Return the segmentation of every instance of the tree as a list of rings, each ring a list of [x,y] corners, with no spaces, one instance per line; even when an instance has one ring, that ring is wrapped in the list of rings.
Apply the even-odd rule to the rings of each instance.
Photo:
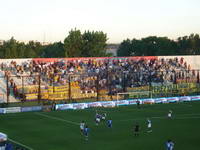
[[[87,32],[85,31],[83,35],[82,35],[84,43],[83,46],[81,55],[84,57],[96,57],[107,56],[106,51],[106,47],[107,35],[100,31],[101,32],[95,31],[97,32],[91,31],[93,32],[87,31]]]
[[[25,55],[26,47],[25,43],[22,42],[18,44],[17,47],[18,54],[18,58],[25,58]]]
[[[128,39],[123,41],[120,45],[117,52],[118,56],[149,56],[168,55],[177,55],[178,53],[178,47],[176,42],[167,38],[168,37],[164,37],[148,36],[150,37],[143,38],[140,40],[135,39],[131,40]]]
[[[43,52],[41,56],[43,57],[50,58],[54,58],[65,57],[64,44],[60,42],[55,42],[57,43],[50,44],[46,46],[45,47]]]
[[[75,30],[72,30],[70,31],[68,36],[65,38],[64,43],[65,56],[68,57],[80,57],[81,55],[81,50],[83,46],[83,37],[82,39],[81,31],[79,30],[73,29]]]
[[[16,40],[15,40],[13,36],[11,39],[5,42],[3,46],[4,52],[4,58],[18,58],[17,53],[17,44],[18,44]]]
[[[85,31],[82,35],[80,30],[75,29],[70,31],[68,36],[65,38],[64,43],[65,56],[68,57],[94,57],[107,56],[106,51],[106,49],[107,35],[105,34],[101,31],[96,31],[89,32],[91,31]]]
[[[117,51],[117,56],[131,56],[133,51],[131,48],[131,46],[132,44],[130,39],[126,39],[128,40],[124,40],[120,45]]]

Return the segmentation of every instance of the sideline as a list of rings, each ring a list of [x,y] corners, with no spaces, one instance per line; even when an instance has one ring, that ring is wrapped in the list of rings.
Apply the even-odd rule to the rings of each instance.
[[[80,123],[75,122],[67,120],[60,118],[47,115],[40,113],[36,112],[35,114],[41,116],[51,119],[57,120],[60,121],[66,122],[70,124],[77,125],[79,126]]]
[[[21,143],[14,140],[10,138],[7,139],[14,143],[22,146],[28,149],[29,150],[34,150],[34,149]]]

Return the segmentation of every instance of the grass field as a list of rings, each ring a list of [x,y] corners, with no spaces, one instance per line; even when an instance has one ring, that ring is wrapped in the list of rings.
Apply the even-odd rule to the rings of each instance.
[[[94,124],[95,109],[91,109],[71,111],[40,112],[9,114],[0,115],[0,132],[3,132],[7,134],[11,140],[18,142],[34,150],[165,150],[165,144],[166,140],[171,139],[175,142],[175,150],[200,150],[200,102],[189,102],[185,103],[162,104],[144,105],[143,104],[141,109],[137,109],[136,105],[128,106],[123,106],[115,108],[97,108],[98,112],[101,113],[107,112],[108,118],[112,118],[113,122],[113,128],[111,129],[106,127],[105,123],[101,123],[98,127]],[[80,133],[79,124],[84,119],[90,128],[89,141],[86,141]],[[139,123],[141,127],[141,131],[139,137],[134,137],[132,129],[135,122]],[[147,133],[147,123],[146,119],[148,116],[152,121],[153,133]],[[169,110],[173,110],[173,119],[167,119],[167,114]]]

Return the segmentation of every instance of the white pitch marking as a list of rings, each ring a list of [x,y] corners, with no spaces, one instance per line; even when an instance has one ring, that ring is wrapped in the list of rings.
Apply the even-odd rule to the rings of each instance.
[[[22,146],[30,150],[33,150],[33,148],[30,148],[30,147],[23,144],[12,139],[8,138],[10,141],[14,143]]]
[[[34,113],[37,115],[41,116],[52,119],[61,121],[66,122],[70,124],[77,125],[79,125],[79,123],[67,120],[60,118],[47,115],[40,113]]]

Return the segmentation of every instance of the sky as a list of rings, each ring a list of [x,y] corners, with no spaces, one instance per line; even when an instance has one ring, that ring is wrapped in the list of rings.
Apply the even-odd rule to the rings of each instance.
[[[108,43],[119,43],[128,38],[131,39],[135,38],[138,39],[150,36],[166,36],[172,39],[182,36],[189,35],[192,33],[200,34],[200,0],[0,0],[0,40],[9,40],[12,36],[17,40],[26,42],[31,40],[43,42],[55,42],[62,41],[67,37],[70,30],[73,29],[80,29],[82,33],[86,30],[93,31],[102,31],[107,34],[108,39]]]

